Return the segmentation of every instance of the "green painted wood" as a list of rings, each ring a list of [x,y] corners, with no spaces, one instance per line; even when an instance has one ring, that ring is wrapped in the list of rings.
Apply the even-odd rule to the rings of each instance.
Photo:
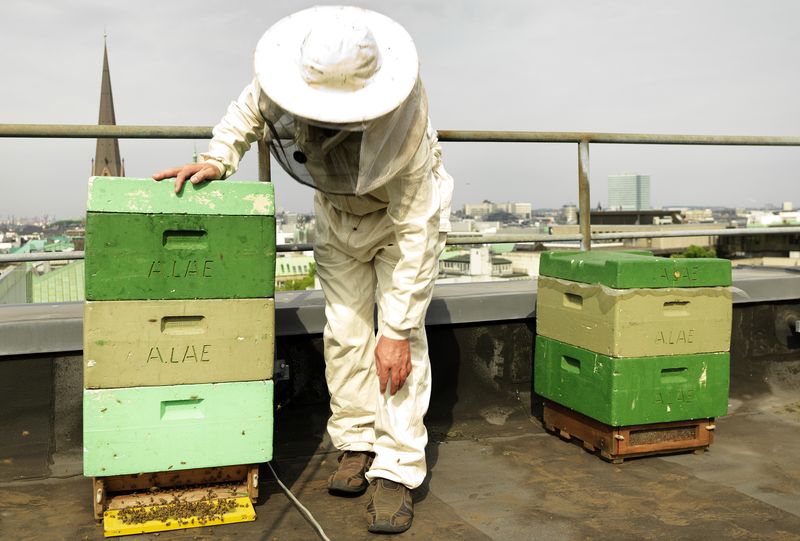
[[[615,357],[636,357],[729,351],[732,320],[732,293],[729,287],[615,289],[596,284],[588,284],[540,276],[538,282],[536,315],[538,334],[599,353]]]
[[[727,414],[729,380],[729,356],[727,352],[627,358],[613,358],[537,335],[534,366],[534,389],[539,395],[611,426],[620,426],[715,417]]]
[[[88,212],[86,224],[86,299],[91,300],[125,300],[272,297],[274,289],[275,253],[275,219],[271,216],[231,216],[105,213]]]
[[[89,182],[87,211],[92,212],[127,213],[147,213],[222,215],[251,215],[274,216],[274,186],[267,182],[219,181],[207,182],[196,185],[187,182],[179,194],[174,194],[174,179],[157,182],[149,179],[118,177],[90,177]]]
[[[586,283],[596,283],[619,289],[636,288],[697,287],[731,286],[731,265],[729,260],[710,258],[666,258],[654,256],[648,252],[639,251],[621,252],[597,251],[552,251],[541,253],[539,275]]]
[[[272,457],[273,425],[273,381],[249,382],[85,390],[83,399],[84,447],[84,476],[100,476],[173,471],[187,469],[268,462]]]
[[[87,301],[84,310],[84,388],[111,388],[244,381],[271,379],[274,365],[275,329],[273,299],[213,299],[205,300],[129,301]]]

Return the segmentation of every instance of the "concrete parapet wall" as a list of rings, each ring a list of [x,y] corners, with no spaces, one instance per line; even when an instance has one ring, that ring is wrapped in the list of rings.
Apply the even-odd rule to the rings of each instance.
[[[490,425],[502,425],[510,416],[535,414],[539,405],[531,393],[536,325],[535,312],[536,294],[535,281],[520,281],[438,287],[427,317],[433,376],[432,400],[427,419],[431,432],[453,426],[460,420],[481,419]],[[25,307],[9,307],[0,320],[0,480],[82,474],[82,383],[81,320],[82,304],[74,306],[49,305],[51,317],[37,316]],[[746,269],[734,274],[734,300],[731,351],[731,397],[742,400],[800,388],[800,335],[793,330],[800,315],[800,274],[785,271]],[[328,399],[322,352],[323,303],[320,292],[293,292],[276,298],[276,360],[287,367],[276,372],[275,400],[285,414],[308,405],[324,405]],[[324,431],[324,423],[317,423],[308,430]]]
[[[433,375],[433,389],[428,421],[430,426],[453,426],[459,419],[483,419],[487,424],[502,425],[510,415],[529,415],[537,410],[537,401],[531,395],[536,320],[532,317],[515,320],[428,326]],[[0,444],[0,480],[81,474],[82,426],[81,403],[82,381],[82,354],[77,352],[67,355],[33,355],[0,357],[0,424],[4,432]],[[739,305],[734,308],[731,354],[731,396],[743,400],[800,387],[800,337],[790,329],[789,323],[800,317],[800,301],[779,302]],[[277,359],[288,365],[288,379],[276,379],[275,402],[286,409],[328,402],[328,394],[325,382],[321,335],[280,336],[277,341]]]

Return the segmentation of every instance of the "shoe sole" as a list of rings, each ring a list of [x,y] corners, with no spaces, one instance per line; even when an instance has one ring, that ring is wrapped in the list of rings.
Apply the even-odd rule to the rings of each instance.
[[[411,526],[411,521],[405,525],[397,526],[393,526],[387,523],[380,523],[372,524],[368,526],[368,531],[372,533],[378,533],[391,534],[402,533],[408,530]]]

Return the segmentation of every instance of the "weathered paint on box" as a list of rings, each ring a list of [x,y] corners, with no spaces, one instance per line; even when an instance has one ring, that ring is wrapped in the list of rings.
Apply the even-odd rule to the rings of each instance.
[[[621,252],[599,251],[553,251],[541,253],[539,275],[586,283],[595,283],[618,289],[637,288],[709,287],[731,285],[731,265],[729,260],[710,258],[670,258],[656,257],[648,252],[640,251]]]
[[[538,282],[536,315],[538,334],[609,356],[618,357],[636,357],[729,351],[732,319],[732,293],[729,287],[613,289],[602,285],[588,284],[540,276]]]
[[[248,382],[84,390],[83,405],[84,440],[84,476],[106,476],[268,462],[272,457],[273,419],[273,381]]]
[[[275,222],[273,216],[232,216],[104,213],[88,212],[86,226],[85,292],[87,300],[134,300],[212,298],[251,298],[272,296],[274,289],[275,255]]]
[[[681,355],[623,358],[609,357],[537,335],[534,366],[534,389],[539,395],[611,426],[620,426],[717,417],[727,413],[729,379],[729,354],[725,352]]]
[[[84,310],[84,388],[107,388],[244,381],[272,379],[275,340],[274,299],[131,301],[87,301]]]
[[[205,182],[197,185],[187,182],[179,194],[174,194],[174,178],[157,182],[152,179],[117,177],[90,177],[89,182],[87,208],[88,212],[193,214],[214,215],[249,215],[274,216],[274,186],[268,182],[226,181]]]

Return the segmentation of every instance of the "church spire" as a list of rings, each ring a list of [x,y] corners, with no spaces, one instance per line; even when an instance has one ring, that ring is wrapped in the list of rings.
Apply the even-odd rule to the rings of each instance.
[[[118,139],[97,139],[96,154],[92,174],[100,176],[122,176],[122,169]],[[104,33],[104,53],[98,125],[116,125],[112,93],[106,40],[106,36]]]

